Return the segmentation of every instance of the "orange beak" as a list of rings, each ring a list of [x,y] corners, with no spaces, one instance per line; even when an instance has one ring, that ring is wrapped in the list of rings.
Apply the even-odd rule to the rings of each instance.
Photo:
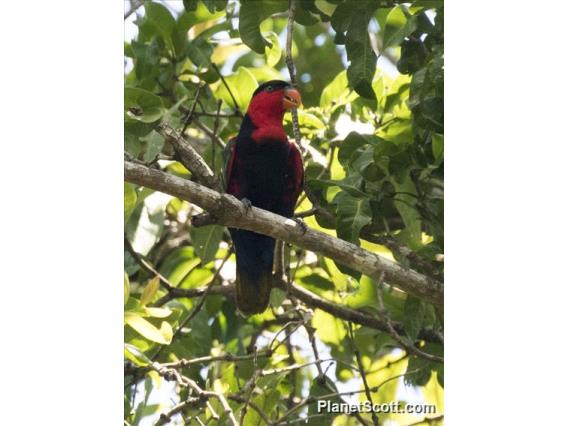
[[[283,108],[286,110],[294,108],[298,108],[301,104],[301,96],[299,92],[294,88],[289,88],[284,90],[283,104]]]

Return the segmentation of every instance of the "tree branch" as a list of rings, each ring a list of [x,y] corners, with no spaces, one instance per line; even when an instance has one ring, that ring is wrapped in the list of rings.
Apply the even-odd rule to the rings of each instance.
[[[388,325],[382,320],[366,313],[349,308],[335,303],[319,296],[292,282],[289,287],[291,296],[296,298],[312,308],[317,308],[343,320],[348,321],[374,329],[388,333],[390,332]],[[190,298],[202,296],[209,287],[199,287],[201,288],[187,289],[172,288],[173,298],[185,297]],[[234,298],[234,294],[235,290],[234,285],[224,285],[211,288],[210,295],[216,294],[224,296],[228,298]],[[430,342],[437,343],[442,343],[440,336],[435,332],[427,330],[422,330],[417,338]],[[404,329],[402,324],[391,321],[392,326],[400,334],[404,334]],[[288,284],[282,281],[277,284],[280,289],[284,290],[288,289]]]
[[[158,363],[153,363],[152,368],[167,380],[174,380],[181,386],[187,387],[195,393],[199,402],[205,402],[212,411],[212,408],[208,401],[211,398],[216,398],[220,403],[229,422],[233,426],[238,426],[235,416],[224,395],[216,392],[203,390],[194,380],[182,375],[174,369],[165,367]],[[182,406],[177,405],[172,409],[166,413],[161,414],[156,426],[168,424],[172,416],[190,404],[193,404],[197,401],[188,399],[184,402]]]
[[[289,0],[289,5],[287,29],[286,50],[286,62],[290,76],[290,80],[293,85],[296,85],[296,74],[292,54],[293,27],[296,11],[296,5],[295,0]],[[294,138],[297,145],[303,151],[301,144],[301,135],[299,129],[299,123],[297,109],[293,107],[291,110]]]
[[[249,230],[279,239],[330,258],[344,265],[378,280],[383,271],[387,282],[412,295],[439,306],[443,306],[443,284],[410,269],[406,269],[391,261],[348,242],[309,228],[304,233],[299,224],[292,220],[255,207],[249,210],[236,198],[227,194],[221,194],[204,186],[133,162],[125,161],[125,179],[130,182],[169,194],[197,205],[213,214],[222,225]]]
[[[142,0],[136,0],[130,2],[130,9],[126,12],[124,16],[124,20],[125,20],[131,16],[135,11],[143,5],[144,1]]]
[[[211,188],[221,190],[221,184],[207,164],[192,146],[184,139],[182,135],[165,123],[161,123],[158,128],[158,132],[172,145],[180,157],[181,161],[188,170],[195,176],[198,181]]]

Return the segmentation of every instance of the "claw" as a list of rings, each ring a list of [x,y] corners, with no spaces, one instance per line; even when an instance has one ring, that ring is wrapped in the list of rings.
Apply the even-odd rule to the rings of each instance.
[[[247,198],[243,198],[240,200],[243,205],[245,209],[245,213],[247,214],[251,211],[252,207],[252,205],[251,201]]]
[[[308,228],[304,221],[300,218],[294,217],[292,220],[298,224],[302,232],[302,234],[304,234],[306,233]]]

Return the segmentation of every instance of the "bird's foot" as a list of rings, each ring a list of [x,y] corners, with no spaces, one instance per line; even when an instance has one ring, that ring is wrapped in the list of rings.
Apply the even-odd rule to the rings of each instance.
[[[306,233],[308,228],[306,224],[301,218],[295,217],[291,219],[298,224],[303,235],[304,234]]]
[[[245,214],[248,214],[252,209],[252,202],[247,198],[243,198],[240,200],[243,205],[245,209]]]

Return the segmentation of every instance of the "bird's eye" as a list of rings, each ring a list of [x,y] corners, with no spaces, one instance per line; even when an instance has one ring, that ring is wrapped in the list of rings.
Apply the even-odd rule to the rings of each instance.
[[[272,85],[268,85],[266,88],[266,91],[270,92],[274,90],[274,87]]]

